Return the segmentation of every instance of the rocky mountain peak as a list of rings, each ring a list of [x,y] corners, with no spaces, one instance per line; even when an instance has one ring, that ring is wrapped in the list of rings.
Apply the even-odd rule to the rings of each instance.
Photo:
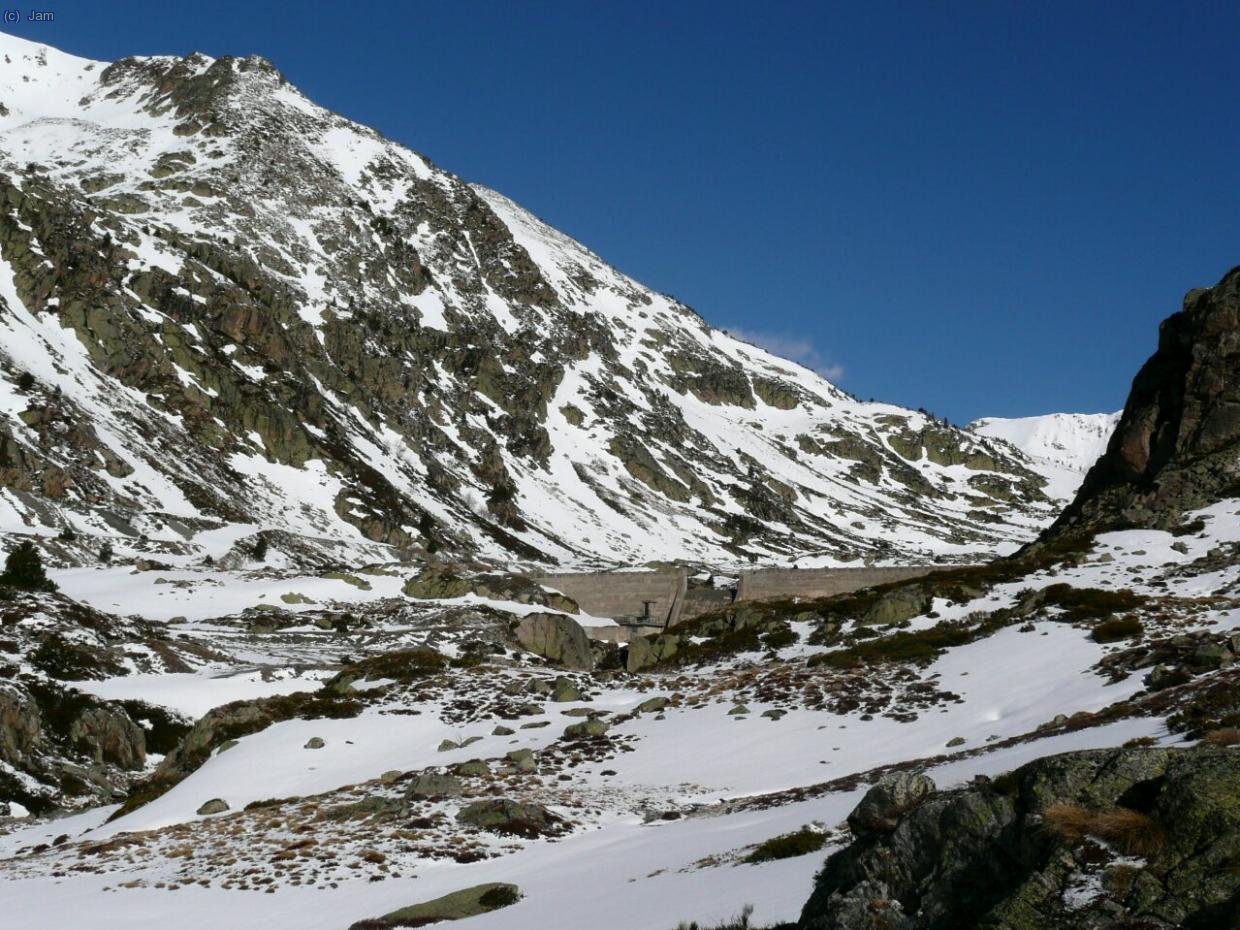
[[[714,329],[689,307],[646,288],[500,194],[467,182],[375,132],[312,103],[263,58],[155,57],[95,63],[17,39],[0,45],[12,65],[0,73],[0,497],[0,530],[71,527],[82,539],[120,534],[121,549],[145,540],[193,552],[198,532],[227,526],[303,540],[292,549],[370,558],[390,549],[412,558],[436,552],[546,563],[607,563],[686,559],[722,564],[810,558],[820,563],[971,558],[1033,535],[1055,508],[1036,465],[1008,444],[893,405],[860,402],[812,372]]]

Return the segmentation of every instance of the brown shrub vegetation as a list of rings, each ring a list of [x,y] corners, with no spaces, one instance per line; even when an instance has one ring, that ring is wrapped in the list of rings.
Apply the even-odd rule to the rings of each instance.
[[[1047,828],[1064,842],[1075,844],[1089,836],[1103,840],[1125,855],[1149,858],[1158,855],[1165,843],[1165,835],[1160,825],[1148,815],[1126,808],[1116,808],[1110,811],[1096,812],[1077,804],[1061,803],[1049,806],[1042,814]]]
[[[1223,727],[1207,732],[1202,738],[1203,742],[1219,746],[1231,746],[1240,745],[1240,727]]]

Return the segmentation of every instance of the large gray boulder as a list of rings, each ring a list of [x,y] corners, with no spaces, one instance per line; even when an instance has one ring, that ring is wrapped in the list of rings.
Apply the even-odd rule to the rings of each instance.
[[[459,778],[454,775],[431,772],[424,772],[417,775],[410,781],[406,794],[406,800],[419,800],[437,798],[455,797],[461,795],[463,791],[463,786]]]
[[[901,771],[887,775],[870,788],[859,804],[848,816],[848,823],[855,836],[893,829],[902,815],[913,809],[934,791],[936,786],[930,778],[922,774]]]
[[[581,626],[569,617],[557,614],[533,613],[523,617],[514,630],[517,640],[523,648],[567,668],[582,671],[592,671],[595,664],[594,654],[589,639]]]
[[[459,823],[472,826],[494,833],[531,838],[556,834],[563,831],[564,821],[541,804],[520,802],[505,798],[490,798],[471,803],[458,812],[456,819]]]
[[[680,640],[676,634],[660,634],[652,637],[636,636],[628,644],[625,668],[630,673],[654,666],[671,658],[679,651]]]
[[[863,625],[870,626],[890,626],[918,616],[931,609],[932,597],[916,585],[898,588],[880,597],[857,621]]]
[[[457,891],[426,902],[402,908],[380,917],[356,922],[349,930],[386,930],[390,928],[423,926],[444,921],[452,921],[482,915],[516,903],[520,898],[519,886],[506,883],[486,883]]]
[[[610,726],[605,721],[598,719],[592,719],[568,725],[562,737],[569,740],[591,739],[605,736]]]

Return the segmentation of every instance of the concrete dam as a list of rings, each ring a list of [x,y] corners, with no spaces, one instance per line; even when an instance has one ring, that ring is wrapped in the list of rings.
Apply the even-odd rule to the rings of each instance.
[[[686,570],[673,571],[593,572],[536,575],[537,581],[574,599],[586,613],[623,622],[623,627],[590,630],[591,635],[624,642],[630,629],[646,632],[670,627],[735,602],[795,598],[810,599],[846,593],[885,583],[919,577],[954,566],[923,565],[919,566],[807,569],[758,569],[741,572],[735,588],[690,587]]]

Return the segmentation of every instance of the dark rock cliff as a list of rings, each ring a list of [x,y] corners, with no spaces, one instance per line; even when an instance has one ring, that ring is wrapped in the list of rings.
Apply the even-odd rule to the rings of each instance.
[[[855,841],[827,859],[798,925],[801,930],[960,930],[977,927],[1029,930],[1036,928],[1235,928],[1240,924],[1240,752],[1233,747],[1202,746],[1191,749],[1133,748],[1081,751],[1040,759],[993,780],[982,778],[963,788],[926,795],[881,782],[860,805],[870,816],[850,818]]]
[[[1083,530],[1100,530],[1135,526],[1165,528],[1176,525],[1184,511],[1200,507],[1233,493],[1240,476],[1240,268],[1231,270],[1215,287],[1188,292],[1183,309],[1161,323],[1158,348],[1136,375],[1120,421],[1106,451],[1087,476],[1073,503],[1048,531],[1048,536]]]

